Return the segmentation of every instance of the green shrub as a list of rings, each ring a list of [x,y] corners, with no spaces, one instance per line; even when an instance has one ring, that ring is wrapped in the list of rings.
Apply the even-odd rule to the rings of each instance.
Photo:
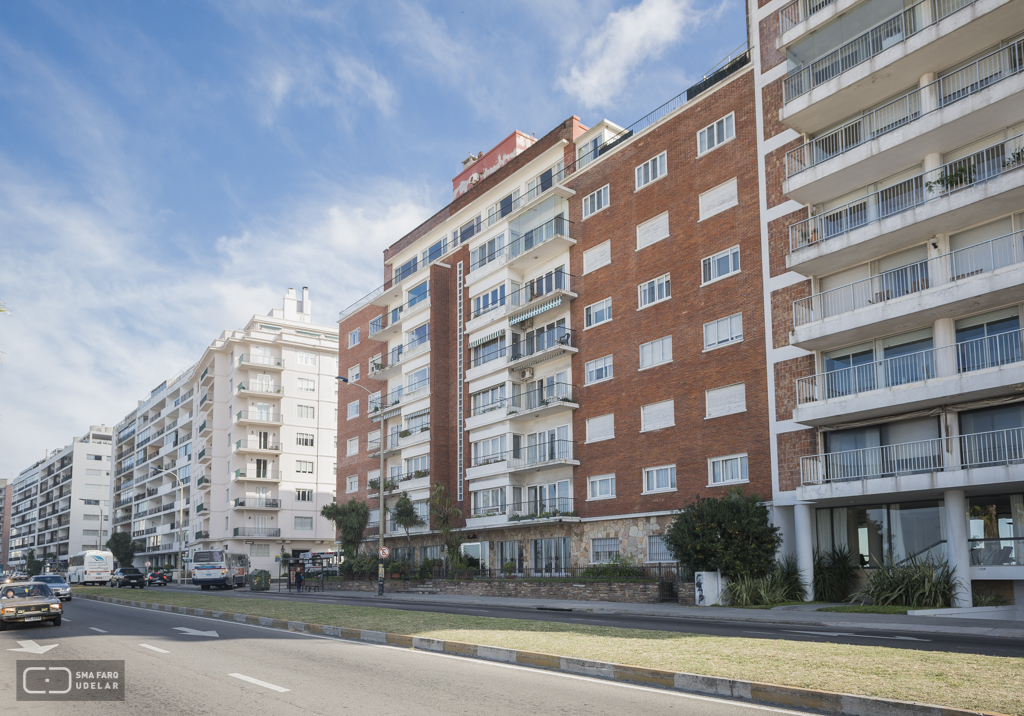
[[[973,593],[972,598],[972,605],[975,607],[993,607],[1006,606],[1010,603],[1006,598],[1001,595],[992,593],[984,594]]]
[[[936,562],[930,559],[922,560],[912,558],[898,564],[888,560],[871,573],[864,588],[854,596],[851,600],[882,606],[903,606],[917,608],[947,608],[951,606],[954,595],[962,584],[946,561]]]
[[[420,564],[418,570],[418,578],[422,580],[425,579],[431,579],[433,576],[433,570],[435,567],[439,567],[443,565],[443,560],[425,559]]]
[[[637,580],[647,578],[644,568],[629,558],[617,555],[613,560],[607,563],[590,565],[580,575],[580,579],[611,580]]]
[[[806,583],[801,574],[795,556],[789,555],[773,564],[767,575],[760,577],[744,574],[731,577],[725,591],[727,599],[731,605],[741,607],[762,606],[804,600]]]
[[[834,602],[840,602],[845,600],[849,595],[854,578],[856,568],[852,562],[849,550],[844,546],[837,546],[828,551],[815,550],[813,558],[813,585],[814,597],[815,601]]]

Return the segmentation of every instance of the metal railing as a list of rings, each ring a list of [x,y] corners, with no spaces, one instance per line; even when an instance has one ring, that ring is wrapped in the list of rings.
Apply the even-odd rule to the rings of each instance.
[[[470,265],[470,272],[490,263],[503,256],[509,261],[558,236],[570,238],[570,227],[573,222],[559,215],[540,225],[520,234],[509,231],[509,243],[484,256],[480,256],[476,261]]]
[[[856,395],[861,393],[970,372],[1024,361],[1024,331],[1018,329],[950,345],[864,363],[796,379],[797,405]]]
[[[1024,538],[1013,538],[1001,537],[999,538],[972,538],[968,540],[969,544],[970,564],[982,566],[1024,566]]]
[[[244,420],[251,422],[282,422],[282,415],[279,413],[274,413],[258,411],[239,411],[236,416],[236,422]],[[199,431],[202,432],[202,426]]]
[[[867,61],[889,48],[902,42],[926,28],[937,23],[954,12],[973,4],[975,0],[923,0],[891,16],[822,57],[790,72],[783,81],[784,103],[789,102],[818,86]]]
[[[281,508],[281,500],[274,498],[259,498],[247,497],[245,498],[236,498],[233,504],[234,507],[250,508]]]
[[[514,470],[529,468],[548,464],[574,460],[574,442],[570,440],[552,440],[543,443],[521,447],[518,451],[514,450],[510,452],[509,463],[509,469]]]
[[[235,444],[235,451],[246,450],[266,450],[279,451],[281,448],[279,443],[259,440],[238,440]]]
[[[534,334],[511,346],[508,356],[509,363],[540,354],[553,349],[567,347],[574,347],[576,329],[570,329],[563,326],[557,326],[551,330],[545,331],[538,331]]]
[[[513,396],[476,406],[471,409],[471,416],[482,415],[506,407],[508,414],[527,412],[558,403],[575,404],[575,386],[567,383],[541,384],[541,385]]]
[[[842,154],[854,148],[987,88],[1007,78],[1015,76],[1024,70],[1024,40],[1019,40],[931,83],[908,93],[786,153],[787,178]]]
[[[508,508],[508,521],[523,521],[556,518],[554,517],[578,516],[573,498],[558,497],[510,504]]]
[[[280,480],[282,473],[279,471],[254,469],[250,470],[246,470],[236,469],[233,474],[235,479],[257,479]]]
[[[261,366],[280,367],[284,366],[283,360],[270,356],[243,354],[238,357],[237,365],[241,366],[245,364]]]
[[[474,319],[496,311],[509,312],[529,307],[533,304],[551,296],[555,291],[565,291],[571,293],[578,293],[577,277],[562,271],[555,271],[551,273],[526,282],[524,286],[506,296],[502,296],[498,301],[472,311],[471,318]]]
[[[271,384],[273,383],[262,383],[240,382],[235,393],[240,393],[244,391],[268,394],[279,394],[283,392],[282,386]]]
[[[233,537],[280,537],[281,532],[280,528],[270,528],[248,527],[239,528],[233,528]]]
[[[1024,232],[1016,232],[923,261],[911,264],[792,302],[794,325],[799,326],[898,298],[1024,262]]]
[[[778,15],[780,35],[784,34],[817,12],[832,4],[836,0],[795,0],[778,11]]]
[[[420,348],[429,344],[430,340],[429,325],[426,334],[403,345],[394,347],[390,351],[381,354],[380,358],[375,361],[370,361],[370,375],[372,376],[398,364],[403,360],[418,354]]]
[[[886,218],[915,208],[927,202],[947,196],[957,191],[986,182],[1024,165],[1024,133],[998,142],[968,156],[961,158],[874,192],[790,226],[790,246],[793,251],[825,241]]]
[[[406,303],[386,311],[380,316],[369,321],[369,334],[370,338],[383,330],[399,322],[408,316],[414,315],[423,309],[429,306],[430,293],[428,289],[424,294],[411,299]]]

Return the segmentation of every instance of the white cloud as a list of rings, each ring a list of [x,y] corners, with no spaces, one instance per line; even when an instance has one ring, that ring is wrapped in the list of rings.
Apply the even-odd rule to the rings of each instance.
[[[691,0],[643,0],[639,4],[610,14],[592,36],[585,40],[577,58],[559,84],[568,94],[578,99],[589,109],[612,105],[616,97],[625,90],[630,79],[644,62],[658,57],[668,48],[682,40],[685,32],[699,26],[704,13],[694,8]]]

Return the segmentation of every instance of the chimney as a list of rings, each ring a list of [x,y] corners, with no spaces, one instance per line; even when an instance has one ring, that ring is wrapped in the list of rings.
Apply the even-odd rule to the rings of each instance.
[[[462,161],[463,170],[464,170],[476,162],[482,156],[483,152],[481,151],[479,155],[475,155],[471,152],[468,157]]]

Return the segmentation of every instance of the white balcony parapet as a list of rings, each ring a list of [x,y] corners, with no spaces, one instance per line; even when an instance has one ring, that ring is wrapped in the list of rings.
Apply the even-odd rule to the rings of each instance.
[[[967,278],[1024,262],[1024,232],[1016,232],[946,254],[902,267],[811,296],[795,300],[793,304],[794,326],[800,326],[875,305],[942,285],[961,281]]]

